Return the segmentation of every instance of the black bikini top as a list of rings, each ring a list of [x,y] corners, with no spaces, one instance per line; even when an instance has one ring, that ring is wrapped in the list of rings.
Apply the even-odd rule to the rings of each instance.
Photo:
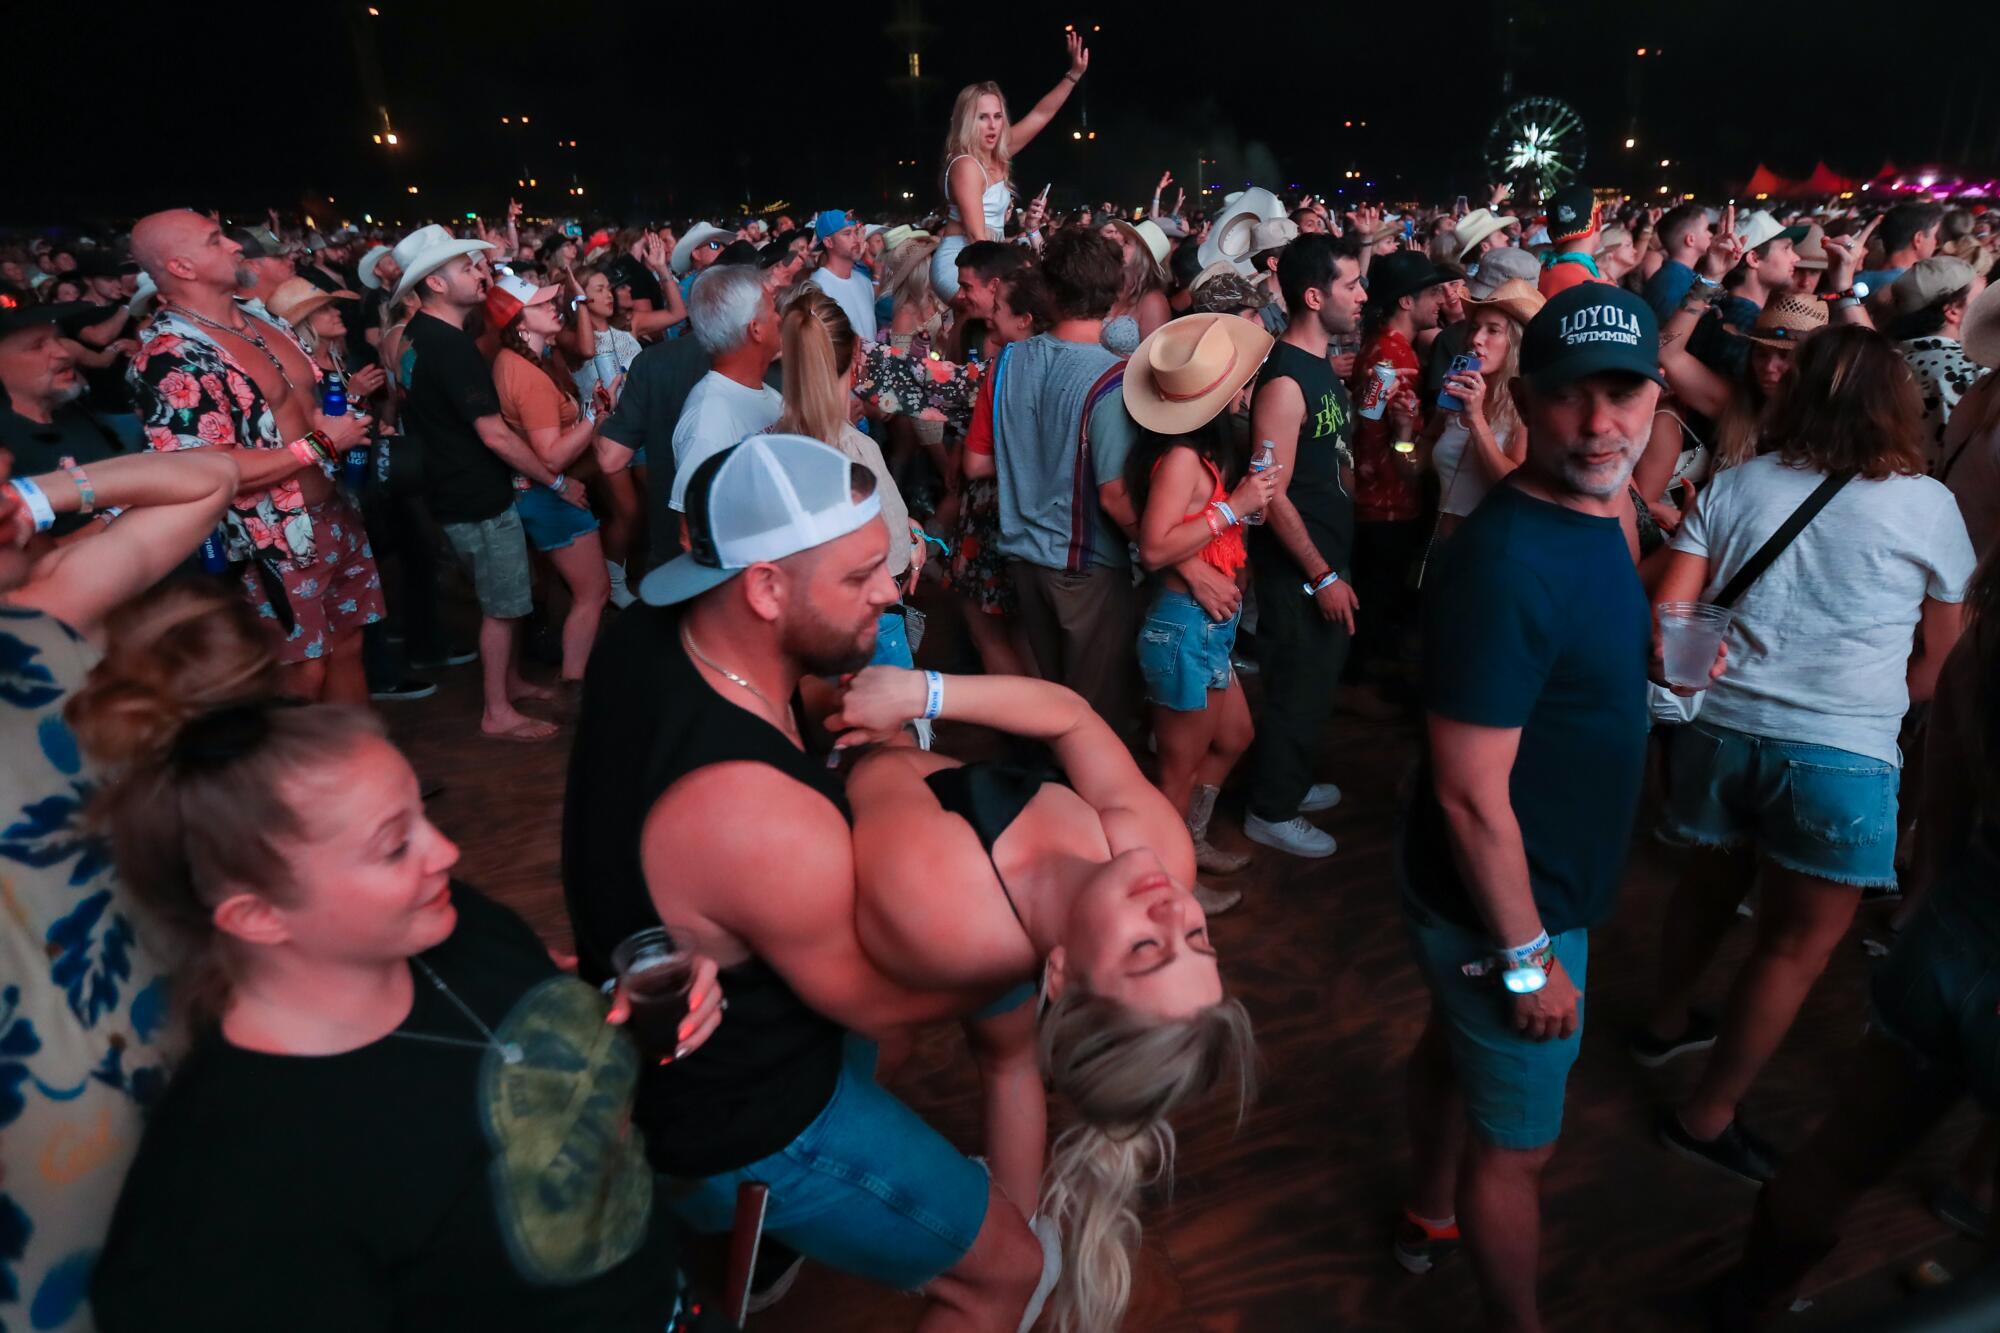
[[[1052,763],[1045,761],[1025,763],[1009,760],[991,760],[938,769],[924,778],[942,808],[967,821],[992,861],[995,844],[1045,783],[1068,786],[1064,773]],[[995,861],[994,871],[1011,910],[1025,931],[1026,927]]]

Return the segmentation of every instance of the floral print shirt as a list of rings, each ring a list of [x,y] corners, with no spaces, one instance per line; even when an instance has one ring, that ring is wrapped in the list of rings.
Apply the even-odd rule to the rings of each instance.
[[[249,449],[280,449],[286,447],[271,407],[257,383],[200,325],[171,308],[164,308],[145,331],[128,373],[149,448],[157,451],[220,446]],[[229,553],[231,560],[247,559],[253,547],[287,560],[311,560],[317,552],[313,528],[296,474],[266,490],[238,492],[228,517]],[[254,303],[238,302],[248,318],[259,319],[267,326],[262,336],[295,339],[289,327]],[[314,390],[322,376],[313,364]]]
[[[1983,368],[1966,355],[1960,341],[1940,334],[1902,341],[1898,346],[1916,376],[1923,400],[1925,425],[1923,439],[1927,471],[1935,476],[1944,460],[1944,437],[1951,414],[1960,399],[1983,373]]]
[[[970,419],[975,395],[984,371],[978,362],[954,363],[901,351],[886,343],[864,342],[854,390],[858,396],[889,414],[941,422],[961,433]]]

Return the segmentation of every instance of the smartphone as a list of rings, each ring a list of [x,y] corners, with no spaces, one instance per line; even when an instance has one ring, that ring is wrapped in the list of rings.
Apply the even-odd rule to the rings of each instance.
[[[1453,357],[1447,371],[1447,379],[1478,368],[1481,363],[1478,358],[1466,353],[1461,353]],[[1466,405],[1460,397],[1446,388],[1441,390],[1436,401],[1437,408],[1447,411],[1463,411]]]
[[[1415,229],[1415,224],[1413,219],[1407,217],[1403,220],[1402,227],[1402,236],[1405,242],[1409,241],[1414,237]]]
[[[1454,206],[1455,214],[1462,215],[1466,213],[1468,207],[1467,196],[1463,194],[1456,195]]]

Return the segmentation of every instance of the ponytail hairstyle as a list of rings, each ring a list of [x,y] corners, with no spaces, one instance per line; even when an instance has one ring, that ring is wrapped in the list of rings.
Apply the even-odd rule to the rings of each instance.
[[[851,395],[845,378],[854,364],[857,341],[850,323],[838,304],[816,285],[806,285],[787,304],[781,324],[781,357],[784,365],[782,413],[770,429],[775,433],[797,433],[836,447],[849,424]]]
[[[225,1009],[231,982],[228,951],[213,922],[213,909],[226,897],[245,890],[281,902],[293,887],[279,841],[300,834],[300,820],[286,796],[287,779],[316,769],[365,738],[384,735],[380,721],[368,710],[304,705],[279,696],[280,676],[268,636],[238,595],[197,583],[175,583],[125,607],[109,622],[109,650],[65,707],[65,716],[85,751],[111,772],[90,810],[93,820],[109,837],[122,880],[150,915],[173,933],[182,951],[173,992],[193,1025],[214,1023]]]
[[[1039,1212],[1058,1225],[1065,1249],[1062,1276],[1050,1299],[1056,1333],[1097,1333],[1119,1327],[1130,1299],[1132,1258],[1143,1232],[1134,1203],[1140,1188],[1171,1177],[1177,1139],[1168,1117],[1222,1083],[1234,1069],[1239,1123],[1255,1091],[1254,1042],[1249,1016],[1239,1000],[1225,999],[1184,1019],[1161,1021],[1110,998],[1071,989],[1049,1005],[1040,1026],[1041,1064],[1054,1089],[1069,1102],[1078,1120],[1056,1139],[1045,1176]]]

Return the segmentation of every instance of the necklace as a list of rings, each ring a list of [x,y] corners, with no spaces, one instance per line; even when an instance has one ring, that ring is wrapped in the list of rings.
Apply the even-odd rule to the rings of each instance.
[[[388,1034],[393,1037],[479,1049],[492,1049],[498,1051],[506,1065],[520,1064],[525,1054],[518,1043],[502,1043],[495,1034],[462,999],[455,994],[421,957],[414,957],[411,961],[436,989],[482,1033],[485,1041],[473,1041],[468,1039],[398,1030]]]
[[[683,642],[694,657],[732,683],[748,691],[775,712],[775,707],[767,696],[754,683],[724,667],[703,653],[695,643],[684,624],[681,630]]]
[[[271,349],[265,339],[255,329],[255,319],[245,313],[243,328],[233,328],[208,318],[182,305],[176,304],[170,308],[204,327],[241,338],[257,348],[268,361],[289,390],[294,388],[282,362]]]

